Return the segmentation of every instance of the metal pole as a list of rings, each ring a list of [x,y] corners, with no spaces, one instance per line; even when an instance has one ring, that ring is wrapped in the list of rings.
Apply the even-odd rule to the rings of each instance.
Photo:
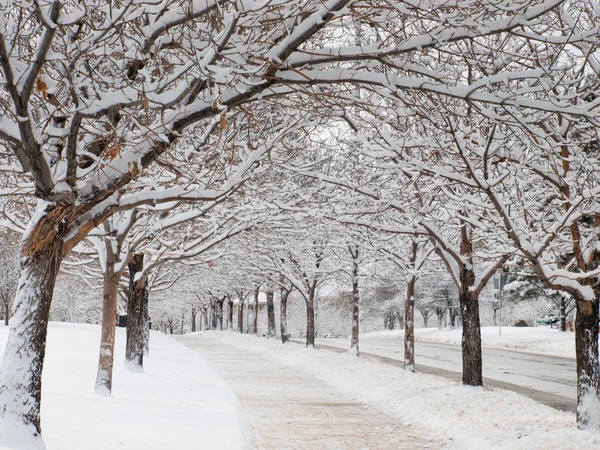
[[[499,294],[499,336],[501,336],[502,324],[502,289],[500,289]]]

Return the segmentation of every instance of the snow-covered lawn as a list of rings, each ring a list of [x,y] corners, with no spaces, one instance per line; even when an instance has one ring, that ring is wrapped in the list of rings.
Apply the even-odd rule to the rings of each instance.
[[[158,450],[182,449],[189,450],[222,449],[230,450],[246,448],[245,434],[236,397],[223,380],[215,374],[200,355],[165,335],[153,333],[151,337],[151,356],[146,359],[144,372],[131,372],[124,368],[124,329],[117,329],[115,368],[112,396],[96,394],[94,388],[100,333],[100,326],[57,323],[50,323],[46,361],[43,377],[42,428],[48,450],[106,450],[113,449]],[[8,333],[8,327],[0,327],[0,347],[3,352]]]
[[[573,332],[563,332],[546,327],[502,327],[502,333],[500,337],[498,327],[481,327],[483,347],[499,348],[524,352],[571,358],[575,358],[575,344]],[[415,330],[415,341],[446,343],[460,345],[462,338],[462,329],[453,329],[421,328]],[[404,339],[404,330],[384,330],[375,332],[360,334],[364,338],[381,338]]]
[[[576,430],[575,414],[561,412],[509,391],[486,388],[469,388],[439,377],[423,374],[411,374],[393,366],[369,359],[338,353],[325,349],[307,349],[294,344],[283,345],[278,341],[226,332],[207,332],[200,338],[222,340],[244,352],[254,352],[305,375],[311,375],[336,389],[349,398],[366,404],[397,418],[401,421],[448,442],[447,448],[480,450],[485,449],[561,449],[600,448],[600,434]]]

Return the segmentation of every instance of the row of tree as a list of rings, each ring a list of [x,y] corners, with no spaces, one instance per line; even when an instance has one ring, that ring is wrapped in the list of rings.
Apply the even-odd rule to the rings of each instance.
[[[30,442],[33,449],[42,447],[40,412],[42,371],[49,314],[59,269],[88,270],[86,258],[98,261],[103,278],[103,327],[98,386],[110,389],[118,285],[126,271],[131,318],[145,324],[148,281],[169,263],[201,259],[216,266],[232,258],[248,277],[244,292],[254,292],[258,283],[287,297],[293,288],[306,302],[308,345],[313,345],[315,292],[336,252],[352,280],[353,312],[358,309],[360,268],[371,269],[368,254],[387,255],[406,282],[406,369],[414,369],[414,291],[431,258],[441,262],[456,288],[463,328],[463,382],[475,386],[482,383],[479,297],[489,280],[504,267],[521,277],[536,277],[546,288],[571,295],[576,308],[578,426],[600,428],[600,370],[598,361],[599,229],[598,107],[600,103],[599,12],[590,1],[532,0],[447,3],[355,0],[247,2],[243,0],[81,1],[42,0],[0,6],[0,112],[2,225],[22,233],[20,272],[8,342],[0,370],[0,445]],[[141,333],[130,332],[131,355],[140,356]],[[353,313],[352,343],[358,350],[358,316]]]

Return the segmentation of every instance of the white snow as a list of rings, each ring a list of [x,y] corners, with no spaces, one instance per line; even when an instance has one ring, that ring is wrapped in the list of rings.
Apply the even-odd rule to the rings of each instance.
[[[415,430],[443,440],[447,449],[545,449],[561,449],[600,448],[600,433],[576,430],[575,414],[558,411],[512,392],[497,389],[465,387],[455,382],[431,375],[409,373],[397,367],[376,361],[323,349],[307,349],[294,344],[284,345],[277,341],[226,332],[205,332],[201,339],[216,339],[238,348],[242,352],[254,352],[283,366],[295,370],[301,375],[311,375],[337,390],[349,398],[375,408],[411,426]]]
[[[42,412],[42,427],[47,450],[83,450],[132,449],[156,450],[179,449],[193,450],[216,449],[230,450],[246,448],[246,435],[237,398],[224,381],[211,369],[200,355],[167,336],[153,332],[151,336],[151,354],[146,358],[143,372],[126,371],[124,360],[125,338],[124,329],[117,329],[115,363],[112,395],[101,395],[94,392],[101,327],[92,325],[50,323],[46,359],[43,377]],[[0,327],[0,349],[5,348],[8,332],[8,327]]]
[[[502,333],[500,337],[498,327],[481,327],[482,347],[504,349],[529,353],[570,358],[575,358],[575,336],[573,332],[564,332],[546,327],[502,327]],[[421,328],[415,330],[415,340],[422,342],[434,342],[461,345],[462,337],[462,328],[453,329]],[[384,330],[370,333],[361,333],[360,337],[371,338],[404,339],[404,330]]]

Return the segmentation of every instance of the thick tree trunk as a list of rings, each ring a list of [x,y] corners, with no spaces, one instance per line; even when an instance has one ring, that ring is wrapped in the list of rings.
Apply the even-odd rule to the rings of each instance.
[[[463,284],[459,296],[462,314],[462,351],[463,373],[463,384],[473,386],[482,386],[482,357],[479,306],[478,298],[469,288],[471,284],[466,285],[463,281],[464,276],[461,275],[461,284]]]
[[[117,313],[118,289],[119,281],[115,278],[114,267],[114,259],[109,255],[106,262],[106,268],[103,283],[103,313],[98,368],[96,382],[95,386],[97,391],[110,393],[112,389],[112,381],[114,361],[114,354]]]
[[[461,254],[464,259],[460,264],[459,287],[459,302],[461,310],[462,326],[462,351],[463,373],[463,384],[473,386],[482,386],[483,382],[482,368],[481,330],[480,325],[479,304],[478,300],[479,294],[470,288],[475,285],[475,275],[473,271],[472,252],[472,243],[470,231],[468,224],[461,220]]]
[[[5,326],[8,326],[9,324],[10,312],[10,306],[9,302],[6,302],[4,305],[4,320]]]
[[[248,298],[247,301],[245,311],[245,333],[250,335],[251,331],[250,312],[251,303],[250,302],[250,298]]]
[[[238,306],[238,332],[242,334],[243,334],[243,326],[244,320],[243,316],[244,308],[244,302],[240,296]]]
[[[64,229],[63,222],[66,212],[54,204],[40,205],[24,239],[21,251],[20,274],[8,339],[0,369],[0,447],[17,448],[28,445],[32,448],[44,449],[44,444],[41,435],[41,424],[40,419],[42,371],[45,353],[48,318],[57,274],[61,263],[62,243]]]
[[[577,423],[579,429],[600,430],[600,373],[598,339],[599,314],[598,301],[592,302],[576,299],[576,322],[575,329],[577,376]]]
[[[143,342],[144,346],[143,350],[145,355],[148,356],[149,354],[150,329],[151,326],[149,312],[149,293],[150,287],[146,281],[146,287],[143,299],[143,309],[142,311],[144,323],[144,340]]]
[[[233,331],[233,308],[234,310],[233,301],[230,299],[229,298],[228,305],[228,329],[231,331]]]
[[[192,332],[196,332],[196,314],[197,314],[194,308],[192,308],[191,313],[191,330]]]
[[[404,326],[405,330],[404,343],[404,369],[411,372],[415,372],[414,331],[414,293],[416,281],[416,277],[412,276],[408,279],[405,303],[405,319]]]
[[[289,294],[289,291],[281,289],[280,294],[281,299],[280,300],[280,323],[281,335],[282,343],[286,343],[289,339],[287,328],[287,302]]]
[[[354,259],[353,263],[352,296],[352,319],[351,342],[351,346],[350,351],[359,356],[359,299],[360,301],[359,292],[359,282],[358,278],[359,266],[356,258],[358,257],[358,249],[356,249],[356,253],[351,253]]]
[[[307,328],[306,343],[306,347],[315,347],[315,328],[314,330],[315,322],[314,306],[313,299],[313,295],[311,294],[309,299],[306,303],[307,313]]]
[[[274,301],[274,295],[273,291],[267,291],[266,296],[268,325],[268,329],[267,338],[276,338],[276,326],[275,322]]]
[[[218,310],[217,314],[218,318],[218,324],[219,330],[223,331],[223,318],[224,302],[225,298],[224,298],[217,301]]]
[[[143,368],[144,344],[147,324],[145,318],[144,310],[147,303],[148,291],[145,277],[136,281],[137,274],[143,270],[143,254],[135,254],[128,263],[129,275],[129,282],[127,312],[126,343],[126,361],[128,365],[139,368]]]
[[[260,286],[257,286],[255,290],[254,296],[254,300],[253,313],[254,313],[253,318],[252,333],[255,335],[259,334],[258,333],[258,318],[259,300]]]
[[[559,313],[560,319],[560,331],[566,332],[566,303],[565,299],[561,297],[559,305],[559,309],[560,309]]]

